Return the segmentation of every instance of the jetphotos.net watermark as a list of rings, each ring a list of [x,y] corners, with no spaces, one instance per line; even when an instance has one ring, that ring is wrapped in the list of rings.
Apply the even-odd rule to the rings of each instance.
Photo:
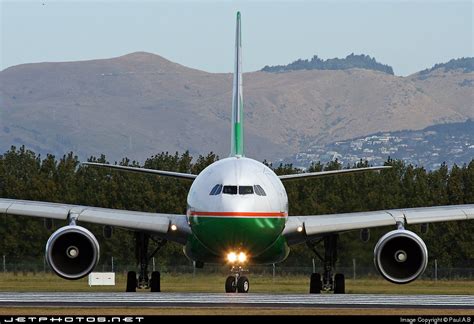
[[[121,316],[2,316],[0,319],[0,324],[6,324],[29,323],[53,324],[60,323],[62,324],[67,323],[111,323],[141,323],[145,321],[145,317],[137,317],[129,316],[125,317]]]
[[[440,316],[436,317],[422,316],[416,316],[418,317],[412,316],[414,317],[400,317],[400,323],[406,323],[413,324],[417,323],[428,324],[433,324],[456,323],[462,323],[467,324],[472,323],[472,317],[468,316]]]

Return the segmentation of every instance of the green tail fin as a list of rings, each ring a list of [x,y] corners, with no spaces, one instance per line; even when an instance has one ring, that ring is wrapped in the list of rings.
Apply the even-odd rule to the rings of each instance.
[[[233,82],[232,112],[232,123],[231,146],[231,156],[244,156],[243,129],[243,112],[242,89],[242,68],[241,45],[241,21],[240,12],[237,12],[236,32],[235,47],[235,66]]]

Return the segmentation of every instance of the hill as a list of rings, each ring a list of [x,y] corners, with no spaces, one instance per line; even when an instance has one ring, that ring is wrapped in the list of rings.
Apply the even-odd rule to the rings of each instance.
[[[306,151],[298,153],[291,157],[280,161],[284,164],[289,163],[304,168],[310,167],[311,163],[319,161],[325,163],[336,159],[345,165],[352,165],[357,163],[361,160],[366,160],[375,165],[381,165],[389,158],[402,160],[406,163],[423,167],[428,170],[439,169],[444,162],[452,167],[455,163],[460,166],[471,161],[474,154],[474,120],[469,120],[465,122],[445,124],[430,126],[422,130],[412,131],[401,131],[370,134],[366,136],[344,141],[340,141],[321,146],[310,147]]]
[[[453,59],[446,63],[443,63],[435,64],[432,68],[423,70],[418,73],[420,77],[430,73],[431,72],[435,70],[443,68],[444,72],[445,72],[453,70],[460,70],[460,69],[465,73],[474,72],[474,57],[467,57],[469,58],[465,58]]]
[[[23,144],[39,153],[49,152],[60,155],[73,149],[81,159],[104,152],[111,161],[126,156],[142,161],[157,152],[190,150],[191,154],[204,154],[212,150],[221,156],[226,156],[229,150],[232,77],[230,73],[209,73],[185,67],[154,54],[139,52],[111,59],[71,62],[26,64],[8,68],[0,72],[0,151],[5,151],[12,145],[19,146]],[[253,158],[273,160],[302,151],[316,143],[325,144],[375,133],[410,129],[415,130],[442,123],[461,122],[474,117],[473,101],[474,73],[456,69],[449,70],[437,69],[424,74],[423,79],[417,74],[407,77],[401,77],[377,71],[356,68],[344,70],[299,70],[282,73],[254,72],[243,74],[246,155]]]

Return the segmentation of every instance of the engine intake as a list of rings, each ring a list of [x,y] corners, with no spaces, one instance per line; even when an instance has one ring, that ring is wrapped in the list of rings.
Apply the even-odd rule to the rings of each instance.
[[[418,278],[426,269],[428,261],[428,253],[426,245],[420,237],[411,231],[403,230],[394,230],[382,236],[376,245],[374,251],[374,262],[377,269],[384,278],[393,283],[402,284],[408,283]]]
[[[87,276],[91,272],[97,264],[99,260],[100,251],[98,242],[93,234],[88,230],[80,226],[70,225],[61,228],[54,232],[48,240],[46,246],[46,259],[51,268],[56,274],[65,279],[74,280]]]

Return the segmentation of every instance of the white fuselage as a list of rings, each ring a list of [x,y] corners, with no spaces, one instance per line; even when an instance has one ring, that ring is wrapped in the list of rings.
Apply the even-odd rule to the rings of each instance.
[[[286,223],[288,215],[288,201],[285,189],[280,180],[272,170],[260,162],[243,157],[230,157],[216,162],[204,169],[194,181],[190,189],[187,201],[188,205],[187,218],[195,239],[191,239],[186,249],[187,254],[191,259],[211,262],[222,259],[228,251],[243,252],[251,256],[253,262],[270,262],[285,259],[289,251],[281,235]],[[206,249],[209,253],[202,252]]]
[[[255,160],[243,157],[230,157],[218,161],[205,168],[194,181],[191,187],[187,198],[188,212],[211,212],[273,212],[288,213],[288,200],[285,188],[279,178],[272,170],[262,163]],[[225,186],[251,186],[260,185],[265,192],[266,196],[257,195],[256,193],[243,195],[239,194],[226,194],[210,195],[211,189],[218,184]]]

